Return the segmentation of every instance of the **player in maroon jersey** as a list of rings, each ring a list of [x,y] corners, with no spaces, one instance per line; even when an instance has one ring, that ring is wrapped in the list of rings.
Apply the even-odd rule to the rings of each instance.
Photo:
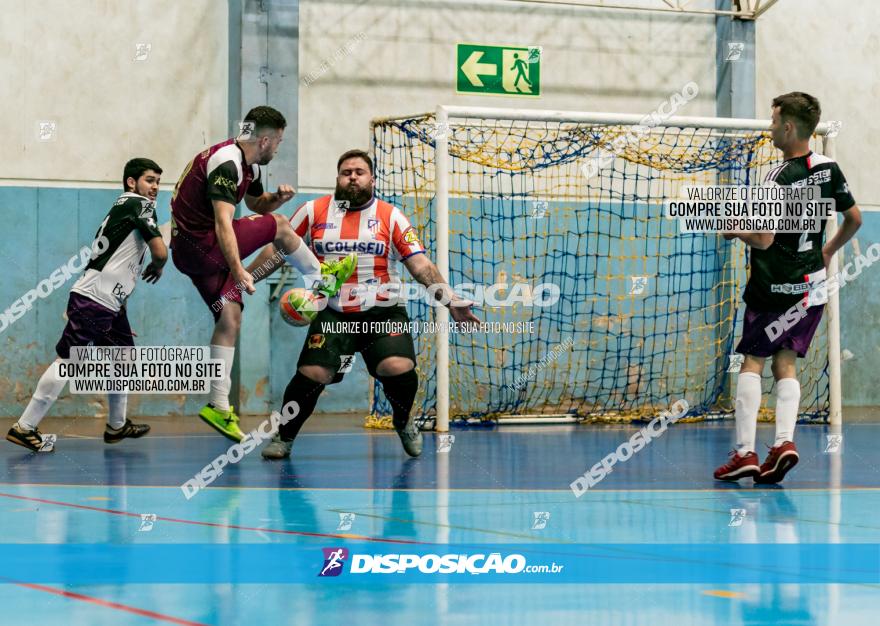
[[[329,296],[334,294],[336,281],[343,282],[348,277],[335,275],[354,270],[349,264],[321,265],[310,250],[294,232],[286,217],[272,213],[294,196],[294,188],[282,184],[274,194],[264,190],[260,166],[268,164],[278,151],[287,122],[280,112],[268,106],[258,106],[248,112],[243,122],[241,134],[202,151],[187,165],[176,186],[172,198],[172,258],[175,266],[190,278],[214,316],[215,325],[211,341],[211,358],[224,360],[227,375],[221,380],[212,381],[209,402],[199,413],[200,418],[228,438],[239,442],[243,436],[238,424],[238,417],[229,403],[230,375],[243,309],[242,292],[255,293],[254,280],[241,261],[267,244],[273,244],[280,257],[302,274],[308,287],[313,287]],[[233,220],[237,204],[243,201],[255,215]],[[332,280],[322,281],[322,275],[332,274]]]

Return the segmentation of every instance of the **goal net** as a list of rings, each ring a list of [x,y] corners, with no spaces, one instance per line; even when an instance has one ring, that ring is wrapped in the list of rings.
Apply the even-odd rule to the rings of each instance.
[[[559,416],[606,421],[648,418],[683,398],[691,405],[690,420],[730,414],[738,359],[734,352],[741,328],[748,251],[741,242],[729,243],[717,234],[681,234],[678,221],[664,217],[663,201],[678,196],[684,185],[759,184],[781,157],[771,144],[766,122],[675,117],[652,128],[637,126],[636,116],[441,107],[438,113],[374,121],[371,126],[378,197],[403,208],[433,260],[448,246],[448,280],[455,287],[465,284],[493,286],[496,299],[512,296],[504,305],[483,304],[475,313],[491,325],[485,332],[437,334],[428,327],[414,334],[421,384],[414,411],[426,425],[440,412],[441,431],[448,419],[493,419],[502,416]],[[829,412],[827,315],[806,359],[799,360],[802,420],[826,420]],[[444,310],[417,299],[407,304],[411,319],[420,322],[445,320]],[[377,382],[368,426],[392,412]],[[550,306],[536,306],[538,286],[549,283],[558,287],[559,300]],[[769,415],[773,396],[764,394],[763,416]],[[773,387],[768,365],[764,392]]]

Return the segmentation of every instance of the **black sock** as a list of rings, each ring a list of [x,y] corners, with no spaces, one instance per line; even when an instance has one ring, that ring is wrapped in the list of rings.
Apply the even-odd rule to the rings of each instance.
[[[414,369],[395,376],[376,376],[382,384],[385,395],[392,407],[393,413],[393,423],[395,428],[403,428],[409,419],[411,410],[418,388],[418,375]]]
[[[283,441],[293,441],[304,423],[313,412],[319,397],[325,385],[310,379],[297,371],[286,388],[283,397],[284,404],[293,401],[297,402],[299,409],[298,415],[279,427],[279,433]]]

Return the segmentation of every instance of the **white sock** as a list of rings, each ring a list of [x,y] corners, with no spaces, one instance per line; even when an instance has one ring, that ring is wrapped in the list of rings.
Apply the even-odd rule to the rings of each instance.
[[[210,359],[223,359],[225,366],[225,377],[221,380],[211,380],[209,402],[217,409],[223,411],[229,410],[229,394],[231,386],[231,373],[235,352],[235,348],[210,344]]]
[[[793,434],[795,429],[799,407],[801,392],[798,380],[793,378],[787,378],[776,381],[776,437],[774,447],[788,441],[793,441]]]
[[[320,263],[311,250],[303,241],[295,251],[284,257],[286,262],[301,273],[305,282],[306,289],[310,289],[315,282],[321,280],[321,268]]]
[[[750,372],[741,372],[738,376],[737,383],[735,411],[736,435],[736,449],[740,457],[755,450],[755,443],[758,413],[760,406],[762,393],[760,375]]]
[[[108,425],[112,428],[118,430],[124,425],[126,420],[127,400],[127,393],[119,394],[108,394]]]
[[[19,427],[24,430],[35,430],[43,418],[54,403],[68,380],[59,378],[57,374],[57,364],[67,360],[57,358],[42,375],[38,382],[37,387],[30,401],[18,422]]]

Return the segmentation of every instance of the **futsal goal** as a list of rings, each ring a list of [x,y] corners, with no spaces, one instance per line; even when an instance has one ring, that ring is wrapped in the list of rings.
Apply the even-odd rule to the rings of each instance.
[[[612,421],[651,417],[681,398],[690,404],[689,420],[730,415],[737,360],[734,350],[740,332],[748,250],[740,241],[727,242],[718,234],[681,234],[677,220],[664,218],[663,201],[678,196],[683,186],[728,184],[757,185],[782,157],[772,146],[767,121],[723,118],[673,117],[646,126],[641,115],[445,106],[432,113],[374,120],[370,125],[378,196],[402,208],[449,284],[490,286],[496,298],[517,294],[510,306],[482,305],[475,314],[493,325],[488,332],[447,332],[448,310],[416,299],[407,304],[412,320],[436,323],[429,331],[415,334],[421,385],[414,410],[425,427],[447,430],[450,420]],[[798,362],[802,390],[800,420],[840,422],[839,302],[834,294],[807,358]],[[391,412],[376,382],[370,423]],[[538,307],[537,289],[548,283],[558,287],[558,302]],[[832,142],[823,123],[813,139],[816,151],[831,155]],[[764,400],[774,382],[767,369]],[[836,257],[828,275],[836,273]]]

